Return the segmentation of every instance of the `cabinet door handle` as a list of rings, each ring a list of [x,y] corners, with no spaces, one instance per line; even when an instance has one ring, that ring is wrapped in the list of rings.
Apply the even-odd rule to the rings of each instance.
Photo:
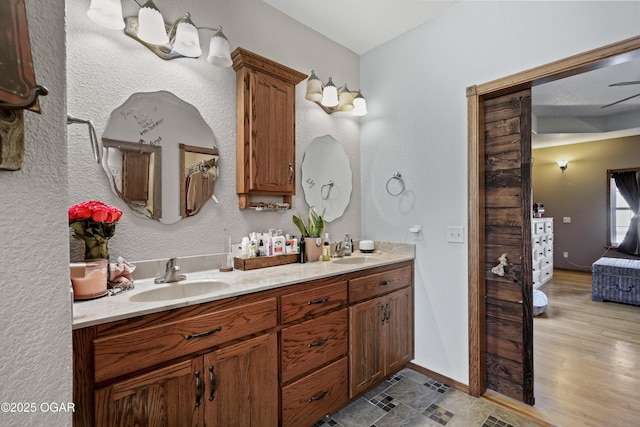
[[[325,338],[319,341],[308,344],[308,348],[316,347],[324,345],[328,340],[330,338],[328,337]]]
[[[382,315],[381,324],[384,325],[386,318],[386,310],[384,305],[381,305]]]
[[[390,320],[391,314],[391,308],[388,302],[386,305],[386,323],[388,324]]]
[[[214,396],[216,389],[216,384],[214,372],[214,368],[211,364],[209,367],[210,379],[210,391],[209,400],[212,401],[214,400]]]
[[[213,334],[222,330],[222,326],[218,326],[218,327],[206,332],[190,334],[183,337],[187,340],[189,340],[193,338],[200,338],[208,336]]]
[[[330,297],[327,296],[323,298],[318,300],[309,301],[307,305],[322,304],[329,301]]]
[[[308,399],[308,402],[311,403],[311,402],[323,399],[329,391],[330,390],[326,389],[319,394]]]
[[[381,282],[377,285],[382,286],[386,286],[392,283],[391,282],[390,280],[385,280]]]
[[[289,163],[289,170],[290,176],[289,183],[293,183],[294,177],[294,169],[292,163]]]
[[[198,407],[200,406],[200,402],[202,395],[202,383],[200,379],[200,372],[196,370],[195,374],[196,382],[196,399],[195,406]]]

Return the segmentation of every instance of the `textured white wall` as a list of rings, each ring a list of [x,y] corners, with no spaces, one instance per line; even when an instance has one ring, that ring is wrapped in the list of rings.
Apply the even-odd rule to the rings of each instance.
[[[66,163],[66,122],[64,7],[64,0],[27,1],[27,14],[37,83],[46,86],[50,94],[40,100],[42,115],[25,111],[25,159],[21,170],[14,172],[0,171],[0,343],[0,402],[36,403],[35,413],[0,413],[0,424],[4,426],[60,426],[71,425],[71,414],[50,412],[40,405],[52,402],[71,402],[71,310],[68,273],[69,247],[67,242]]]
[[[446,226],[467,224],[467,130],[466,87],[486,82],[637,35],[640,2],[484,2],[466,1],[453,7],[434,20],[361,56],[361,82],[368,99],[369,115],[363,118],[361,132],[362,160],[362,233],[364,237],[390,241],[409,241],[406,231],[413,224],[424,225],[424,240],[416,243],[416,363],[468,385],[467,244],[446,243]],[[390,197],[385,190],[385,181],[396,171],[400,171],[406,180],[407,192],[404,197]]]
[[[347,232],[359,238],[360,226],[360,140],[358,119],[344,113],[327,115],[315,104],[305,100],[306,80],[296,87],[296,135],[298,187],[293,210],[286,213],[269,213],[238,209],[238,200],[235,191],[236,83],[234,70],[212,67],[205,58],[164,61],[123,33],[98,27],[85,16],[90,0],[84,0],[67,9],[68,111],[71,115],[93,119],[99,136],[103,133],[111,111],[123,103],[132,93],[162,90],[167,90],[196,107],[213,130],[220,150],[220,177],[216,182],[215,193],[220,203],[208,202],[198,215],[170,226],[134,216],[123,203],[112,194],[105,173],[93,161],[85,127],[76,125],[69,128],[68,148],[69,170],[69,205],[93,198],[121,207],[125,213],[109,246],[111,256],[121,256],[130,261],[221,252],[223,248],[223,227],[227,224],[234,242],[251,231],[261,231],[273,228],[298,234],[290,218],[296,207],[306,213],[307,208],[300,184],[300,168],[305,148],[315,137],[330,134],[343,144],[350,159],[354,180],[351,202],[343,217],[330,223],[327,230],[335,240]],[[239,46],[307,74],[313,68],[325,81],[331,73],[337,83],[346,81],[352,89],[359,87],[359,57],[355,54],[293,20],[259,0],[212,1],[196,0],[177,2],[160,0],[156,3],[168,20],[175,20],[187,11],[191,12],[194,22],[200,26],[222,25],[233,49]],[[71,241],[72,256],[82,256],[80,242]],[[134,15],[137,9],[132,2],[123,2],[126,15]],[[201,43],[207,47],[211,32],[201,31]]]

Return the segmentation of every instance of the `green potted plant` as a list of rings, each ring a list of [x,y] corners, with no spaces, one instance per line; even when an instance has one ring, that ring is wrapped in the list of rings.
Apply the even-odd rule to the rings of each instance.
[[[293,222],[298,228],[302,236],[305,240],[305,244],[306,260],[309,262],[318,261],[322,253],[322,237],[325,226],[325,222],[323,217],[324,211],[320,215],[314,207],[310,207],[306,223],[302,216],[299,212],[293,215]]]

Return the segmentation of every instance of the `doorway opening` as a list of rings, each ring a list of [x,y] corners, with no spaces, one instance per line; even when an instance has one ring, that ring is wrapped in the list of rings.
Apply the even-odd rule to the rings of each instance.
[[[490,82],[467,88],[468,112],[468,159],[469,179],[468,184],[469,278],[469,394],[478,397],[487,391],[486,339],[487,327],[485,307],[487,266],[484,241],[485,237],[485,179],[484,172],[485,144],[484,125],[485,101],[501,95],[512,93],[538,85],[640,57],[640,37],[635,37],[510,76]],[[528,351],[533,351],[532,339],[528,345],[532,346]]]

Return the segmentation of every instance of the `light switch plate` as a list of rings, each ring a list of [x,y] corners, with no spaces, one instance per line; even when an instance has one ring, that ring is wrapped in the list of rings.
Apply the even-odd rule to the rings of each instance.
[[[460,226],[448,226],[447,229],[447,240],[448,242],[459,243],[464,243],[464,227]]]
[[[571,223],[571,217],[563,217],[563,223]]]

